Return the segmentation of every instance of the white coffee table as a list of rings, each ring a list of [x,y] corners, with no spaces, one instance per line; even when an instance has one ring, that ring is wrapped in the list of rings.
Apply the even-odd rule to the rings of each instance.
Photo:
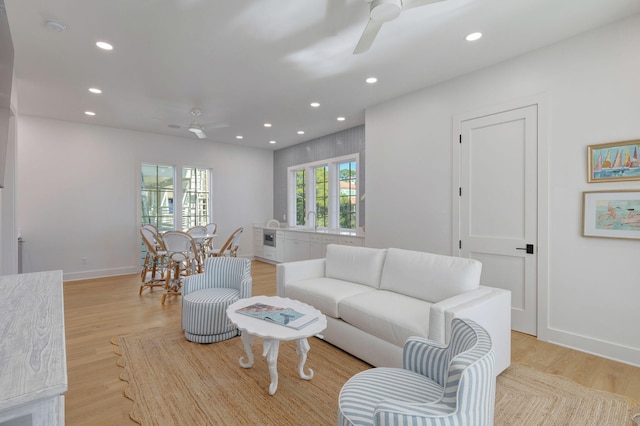
[[[300,357],[300,361],[298,365],[298,373],[303,380],[310,380],[313,376],[313,370],[308,368],[308,375],[304,371],[304,366],[310,346],[306,338],[316,335],[325,329],[327,325],[326,317],[319,311],[311,306],[295,300],[273,296],[257,296],[240,300],[230,305],[227,309],[227,314],[231,322],[235,324],[242,332],[241,336],[247,357],[247,362],[240,356],[239,363],[244,368],[251,368],[254,362],[252,350],[253,336],[263,338],[263,356],[267,358],[271,382],[269,388],[269,394],[274,395],[277,389],[278,384],[277,361],[280,341],[296,340],[296,351]],[[256,303],[259,303],[281,307],[292,308],[299,312],[317,315],[318,320],[298,330],[235,312],[239,309]]]

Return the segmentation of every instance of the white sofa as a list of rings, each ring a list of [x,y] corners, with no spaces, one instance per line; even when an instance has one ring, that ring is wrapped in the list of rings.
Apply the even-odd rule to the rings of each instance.
[[[495,374],[499,374],[510,365],[511,331],[511,296],[510,291],[479,285],[482,264],[476,260],[393,248],[381,249],[336,245],[330,244],[327,248],[326,258],[277,264],[277,294],[312,305],[326,315],[328,325],[323,334],[325,340],[374,366],[402,367],[402,347],[409,336],[419,336],[447,344],[450,336],[451,319],[458,317],[471,319],[489,331],[496,353]]]

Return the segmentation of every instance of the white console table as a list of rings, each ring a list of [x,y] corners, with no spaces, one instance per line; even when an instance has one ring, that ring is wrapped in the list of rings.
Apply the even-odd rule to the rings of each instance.
[[[66,362],[62,278],[62,271],[47,272],[0,276],[0,426],[27,425],[64,425],[64,394],[68,388]]]

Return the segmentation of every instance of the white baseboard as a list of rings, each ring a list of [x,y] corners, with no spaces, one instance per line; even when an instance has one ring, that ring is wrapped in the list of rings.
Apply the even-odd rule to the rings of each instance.
[[[133,274],[139,274],[141,270],[141,266],[133,266],[129,267],[123,267],[110,269],[86,271],[69,273],[63,273],[63,281],[72,281],[89,279],[98,278],[102,278],[112,276],[126,275]]]
[[[635,366],[640,368],[640,348],[636,348],[622,345],[595,338],[584,336],[555,329],[547,329],[542,339],[539,335],[540,340],[548,341],[548,342],[612,360]]]

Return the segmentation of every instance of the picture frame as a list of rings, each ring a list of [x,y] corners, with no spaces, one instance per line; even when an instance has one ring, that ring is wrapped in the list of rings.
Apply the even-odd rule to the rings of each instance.
[[[583,237],[591,237],[631,239],[640,239],[640,190],[621,190],[617,191],[593,191],[583,192]]]
[[[640,180],[640,140],[625,141],[592,145],[589,145],[587,150],[588,158],[588,183],[600,182],[623,181]]]

